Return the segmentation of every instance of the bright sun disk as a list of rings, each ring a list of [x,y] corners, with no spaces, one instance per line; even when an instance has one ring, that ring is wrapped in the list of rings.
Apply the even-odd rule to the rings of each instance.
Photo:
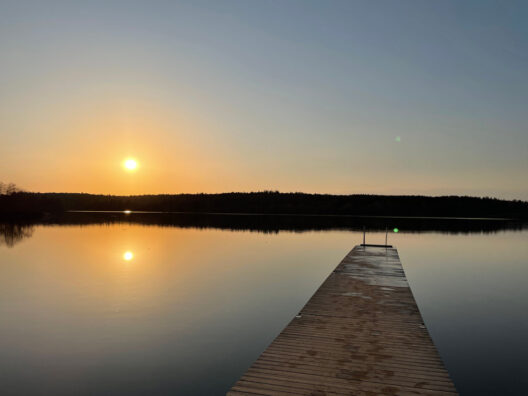
[[[130,251],[128,251],[123,254],[123,259],[127,261],[128,261],[132,260],[133,256],[133,253]]]
[[[126,169],[131,171],[136,169],[138,165],[137,161],[131,158],[124,160],[124,166]]]

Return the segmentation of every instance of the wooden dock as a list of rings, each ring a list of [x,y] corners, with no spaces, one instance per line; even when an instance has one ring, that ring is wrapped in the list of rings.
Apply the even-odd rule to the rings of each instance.
[[[228,392],[228,396],[247,395],[275,395],[279,396],[306,395],[320,396],[327,395],[457,395],[456,390],[428,333],[407,281],[396,249],[371,246],[356,246],[342,261],[324,282],[299,313],[286,327]]]

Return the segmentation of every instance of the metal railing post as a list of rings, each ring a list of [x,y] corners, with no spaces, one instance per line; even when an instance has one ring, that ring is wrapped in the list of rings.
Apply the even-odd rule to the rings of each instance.
[[[363,226],[363,245],[365,245],[365,226]]]

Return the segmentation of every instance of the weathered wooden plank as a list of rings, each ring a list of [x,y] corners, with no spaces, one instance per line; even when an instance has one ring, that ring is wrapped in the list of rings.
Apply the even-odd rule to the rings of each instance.
[[[323,283],[299,313],[275,339],[227,394],[231,396],[242,395],[457,395],[456,390],[430,337],[408,284],[396,250],[392,248],[368,246],[356,246],[341,262]]]

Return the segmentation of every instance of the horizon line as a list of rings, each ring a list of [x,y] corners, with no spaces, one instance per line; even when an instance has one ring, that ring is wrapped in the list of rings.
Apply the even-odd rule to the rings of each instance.
[[[288,194],[311,195],[337,196],[339,197],[362,196],[398,197],[414,197],[437,198],[446,198],[450,197],[465,198],[488,199],[494,199],[504,201],[511,201],[528,203],[528,200],[501,198],[494,196],[462,195],[450,194],[435,195],[415,194],[389,194],[367,193],[355,193],[345,194],[318,192],[288,191],[290,192],[275,190],[238,191],[210,192],[197,192],[191,193],[187,192],[171,193],[155,193],[133,194],[113,194],[101,193],[79,192],[62,192],[46,191],[48,192],[22,190],[18,192],[41,194],[75,194],[117,197],[131,197],[154,196],[172,196],[191,195],[195,196],[200,195],[210,195],[247,194],[261,194],[265,193],[272,194]]]

